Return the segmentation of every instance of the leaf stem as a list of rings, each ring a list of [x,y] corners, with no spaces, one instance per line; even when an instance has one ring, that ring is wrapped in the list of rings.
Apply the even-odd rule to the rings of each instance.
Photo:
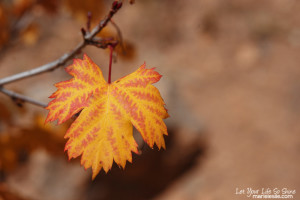
[[[111,78],[112,64],[113,51],[114,49],[113,45],[110,45],[108,46],[110,51],[109,66],[108,82],[109,85],[111,82]]]

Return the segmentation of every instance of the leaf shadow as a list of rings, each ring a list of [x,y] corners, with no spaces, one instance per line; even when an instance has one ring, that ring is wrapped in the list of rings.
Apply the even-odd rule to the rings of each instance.
[[[127,163],[125,170],[119,169],[119,167],[114,164],[111,171],[106,174],[102,170],[93,182],[89,183],[84,195],[84,199],[93,200],[112,199],[134,200],[151,199],[159,195],[173,183],[196,166],[201,165],[205,157],[207,150],[207,143],[203,133],[198,134],[202,137],[198,138],[196,143],[192,143],[188,148],[184,149],[179,148],[176,142],[176,129],[172,130],[169,130],[169,136],[165,137],[167,148],[166,150],[158,150],[157,148],[151,149],[146,145],[140,144],[142,151],[142,155],[137,155],[133,154],[133,163]]]

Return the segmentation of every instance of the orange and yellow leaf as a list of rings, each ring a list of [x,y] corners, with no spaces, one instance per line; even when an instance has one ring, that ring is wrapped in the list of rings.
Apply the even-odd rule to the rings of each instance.
[[[70,118],[75,114],[81,111],[80,114],[67,131],[65,138],[69,138],[66,144],[65,149],[68,153],[69,158],[75,158],[81,155],[81,163],[86,169],[92,166],[93,176],[93,180],[102,168],[107,172],[112,167],[113,161],[124,168],[127,161],[132,162],[132,152],[137,153],[137,145],[133,137],[133,129],[132,125],[140,132],[145,142],[152,148],[155,143],[158,148],[165,147],[163,135],[167,135],[167,128],[163,120],[169,116],[164,106],[165,104],[157,88],[152,85],[160,80],[161,75],[153,69],[146,69],[144,64],[136,71],[110,84],[105,81],[100,68],[85,54],[83,60],[75,59],[73,64],[67,67],[66,71],[75,78],[55,84],[58,90],[49,97],[53,99],[46,108],[50,111],[45,122],[58,120],[58,124],[62,123]]]

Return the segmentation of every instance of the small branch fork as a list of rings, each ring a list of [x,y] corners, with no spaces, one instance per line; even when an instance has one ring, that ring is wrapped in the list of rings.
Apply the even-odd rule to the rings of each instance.
[[[5,78],[0,79],[0,92],[1,92],[9,96],[13,99],[18,99],[22,101],[30,103],[38,106],[45,107],[48,105],[30,98],[14,92],[3,88],[4,85],[20,80],[27,78],[47,72],[53,71],[55,69],[63,65],[81,51],[85,46],[89,45],[93,45],[100,48],[110,48],[116,46],[118,42],[112,38],[99,38],[95,36],[104,29],[103,28],[110,22],[112,18],[118,11],[122,6],[122,2],[115,0],[113,3],[110,11],[108,15],[94,28],[90,32],[90,21],[92,17],[90,13],[88,14],[87,31],[83,28],[81,30],[83,37],[83,41],[78,44],[75,48],[68,53],[65,54],[56,60],[27,71],[22,72]]]

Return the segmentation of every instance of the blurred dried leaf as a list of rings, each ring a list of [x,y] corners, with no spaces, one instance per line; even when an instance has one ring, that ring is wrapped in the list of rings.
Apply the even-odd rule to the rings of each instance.
[[[10,138],[9,133],[4,133],[2,132],[0,136],[0,152],[1,150],[0,159],[0,170],[3,170],[9,172],[15,168],[17,161],[16,157],[17,157],[16,153],[14,150],[14,146],[12,146],[10,145],[11,141]]]
[[[19,195],[12,193],[14,192],[9,191],[8,187],[4,184],[0,184],[0,200],[25,200],[25,199],[18,196]]]
[[[39,0],[37,3],[47,12],[50,14],[52,14],[56,13],[60,4],[59,5],[60,1],[58,0]]]
[[[86,1],[78,0],[65,0],[64,3],[67,8],[76,19],[82,23],[86,22],[87,20],[87,13],[90,12],[92,13],[92,21],[97,21],[100,19],[99,18],[103,12],[104,4],[102,0],[84,0]]]
[[[13,3],[13,14],[17,17],[19,17],[23,15],[27,10],[31,8],[35,1],[36,0],[14,0]]]
[[[0,115],[0,134],[3,129],[2,127],[4,122],[6,124],[11,124],[11,114],[7,107],[4,103],[0,102],[0,112],[1,110]]]
[[[11,1],[1,1],[0,4],[0,48],[6,46],[4,47],[9,47],[12,41],[12,40],[16,40],[21,39],[22,42],[27,45],[32,45],[36,43],[38,39],[39,33],[39,26],[34,23],[29,23],[34,19],[36,19],[38,11],[47,12],[45,13],[51,14],[55,13],[60,5],[61,5],[61,1],[57,0],[13,0]]]
[[[70,124],[70,122],[65,123],[59,126],[56,125],[52,123],[53,124],[49,123],[45,124],[45,116],[40,114],[37,114],[35,117],[34,121],[35,121],[37,127],[40,129],[50,133],[54,136],[52,137],[59,137],[57,138],[62,139],[64,137],[65,133],[67,130]]]
[[[96,35],[97,37],[106,38],[112,38],[116,39],[117,38],[117,34],[110,29],[112,28],[107,26],[103,28],[101,32],[100,32]],[[93,24],[91,25],[95,25],[97,24]]]
[[[20,33],[22,41],[25,45],[32,45],[36,44],[37,41],[39,37],[40,32],[39,30],[39,26],[37,24],[33,23],[32,23],[29,25]]]
[[[134,44],[126,40],[124,40],[122,46],[120,42],[120,41],[118,42],[120,43],[116,46],[115,51],[120,59],[127,61],[129,61],[133,60],[136,56],[136,50]],[[110,27],[106,27],[96,36],[103,38],[112,38],[116,40],[119,40],[118,35],[117,34],[115,30],[111,30],[114,28]],[[108,53],[110,52],[108,51],[107,51]]]
[[[120,55],[120,58],[124,60],[129,61],[133,60],[136,56],[136,50],[134,44],[130,42],[125,40],[124,42],[123,40],[123,48],[120,44],[116,46],[115,50],[118,55],[119,57]]]
[[[200,27],[203,34],[211,39],[216,39],[218,35],[219,31],[219,28],[217,14],[213,13],[207,13],[203,18]]]
[[[7,15],[4,7],[1,3],[0,6],[0,48],[8,41],[9,37],[9,25],[7,21],[7,17],[6,17]]]
[[[67,128],[68,124],[63,126],[55,127],[52,125],[44,126],[42,122],[45,118],[45,116],[37,115],[34,120],[36,124],[29,128],[17,128],[13,126],[10,126],[0,133],[0,170],[7,172],[14,170],[17,166],[25,160],[29,154],[37,149],[46,149],[50,154],[57,155],[64,155],[64,142],[63,135]]]

